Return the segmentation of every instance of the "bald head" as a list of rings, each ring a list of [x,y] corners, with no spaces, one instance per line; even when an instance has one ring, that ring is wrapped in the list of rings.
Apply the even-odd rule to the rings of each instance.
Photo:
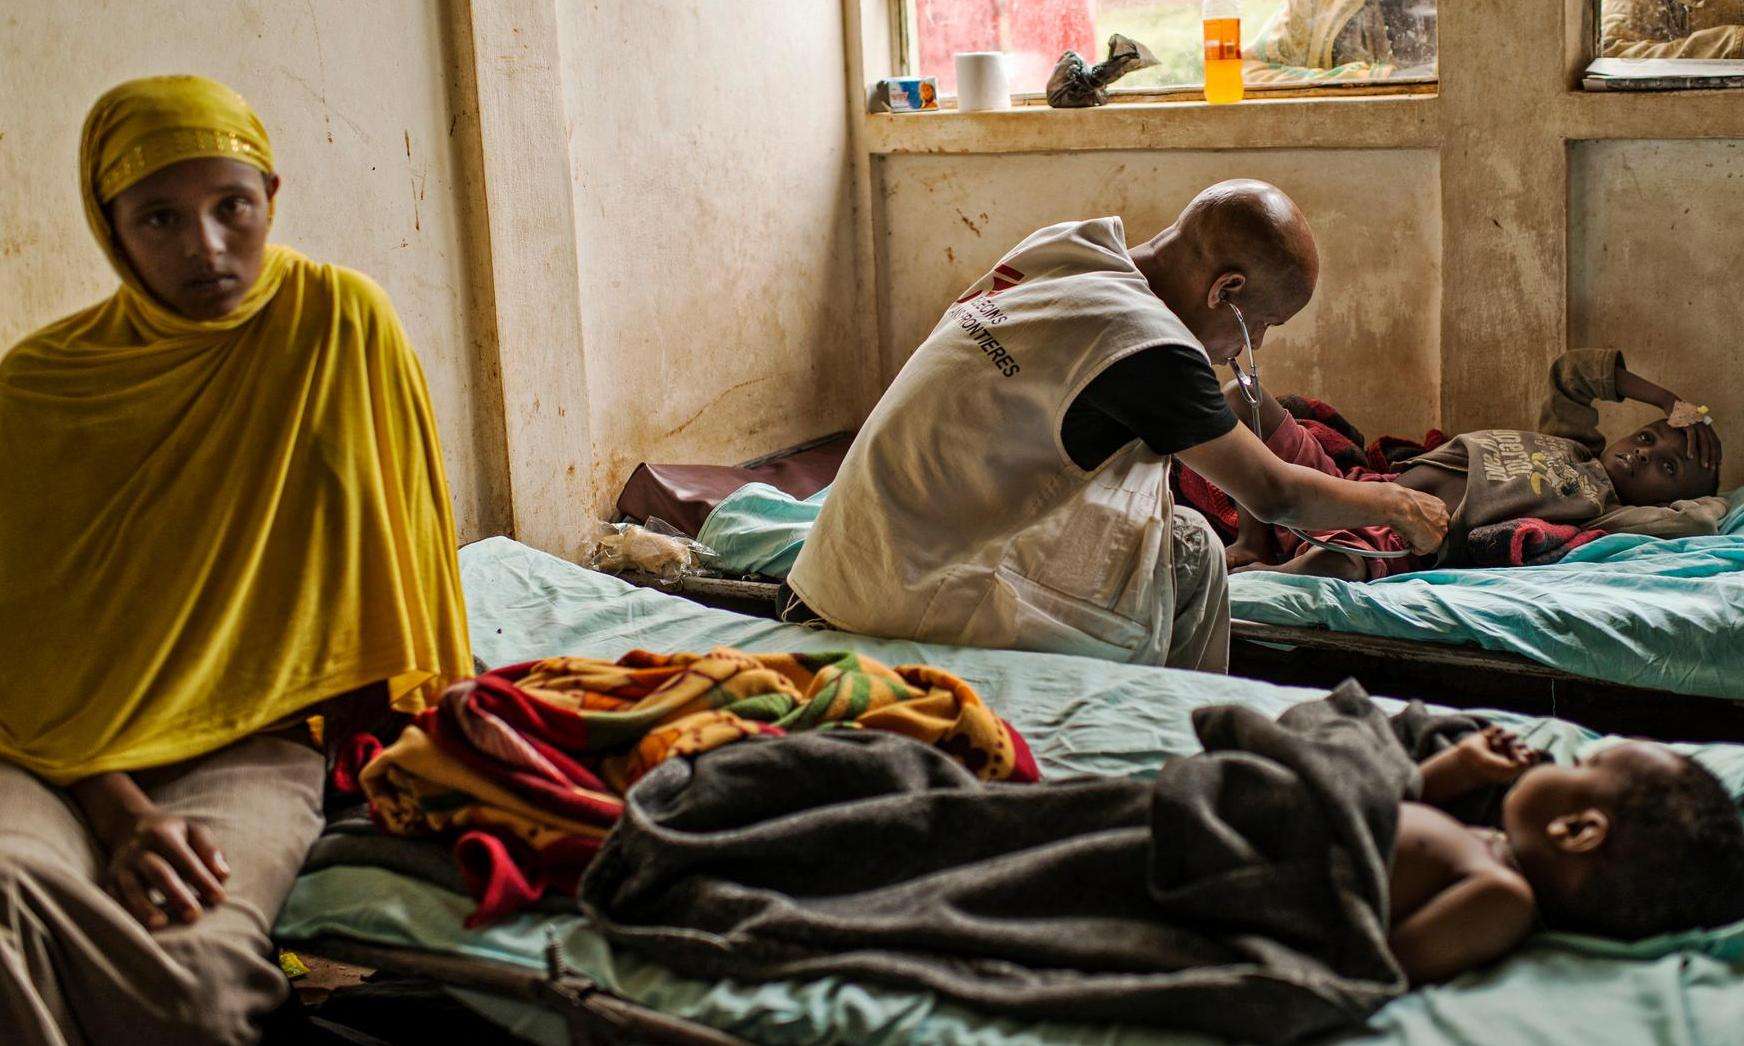
[[[1266,308],[1279,314],[1276,323],[1300,310],[1312,296],[1318,277],[1318,249],[1306,218],[1290,198],[1270,183],[1245,178],[1217,183],[1198,194],[1181,213],[1175,223],[1186,243],[1197,250],[1210,268],[1220,273],[1235,271],[1246,276],[1249,284],[1243,297],[1251,302],[1248,308]]]
[[[1185,207],[1174,224],[1131,254],[1153,289],[1200,340],[1215,359],[1230,359],[1243,347],[1231,304],[1240,309],[1257,348],[1267,328],[1286,322],[1310,301],[1318,279],[1318,254],[1313,234],[1305,217],[1289,197],[1270,183],[1246,178],[1220,182],[1200,192]]]

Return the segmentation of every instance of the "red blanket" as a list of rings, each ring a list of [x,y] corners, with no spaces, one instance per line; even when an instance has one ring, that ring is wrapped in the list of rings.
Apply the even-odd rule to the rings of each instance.
[[[1540,565],[1557,562],[1572,550],[1603,536],[1603,531],[1583,528],[1569,524],[1557,524],[1534,518],[1523,518],[1473,529],[1467,536],[1468,551],[1473,567]]]

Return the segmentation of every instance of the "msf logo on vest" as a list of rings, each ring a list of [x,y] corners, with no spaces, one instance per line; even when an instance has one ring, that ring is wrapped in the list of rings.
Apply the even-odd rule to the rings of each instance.
[[[1025,279],[1025,274],[1007,265],[1000,264],[991,272],[991,287],[972,291],[956,301],[948,311],[954,315],[958,325],[1003,377],[1014,377],[1021,369],[1020,363],[1003,345],[993,331],[1010,317],[993,299],[995,295],[1016,285]]]

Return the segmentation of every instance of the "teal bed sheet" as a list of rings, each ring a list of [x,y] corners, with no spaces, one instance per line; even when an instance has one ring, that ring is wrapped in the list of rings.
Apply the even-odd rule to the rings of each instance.
[[[724,644],[755,650],[856,649],[892,663],[926,661],[959,673],[1028,738],[1046,775],[1099,774],[1149,775],[1165,758],[1197,750],[1188,718],[1193,707],[1236,701],[1274,714],[1319,692],[1175,670],[1115,664],[1068,656],[937,647],[810,630],[702,607],[577,567],[505,539],[490,539],[462,550],[462,571],[476,653],[493,666],[556,653],[614,658],[631,649],[694,650]],[[279,920],[277,934],[286,943],[332,935],[542,968],[547,931],[554,932],[572,966],[630,999],[764,1043],[1191,1043],[1205,1040],[1151,1029],[1033,1024],[978,1014],[924,993],[835,980],[751,984],[681,979],[629,952],[614,952],[576,916],[519,916],[476,931],[462,928],[471,900],[379,868],[337,867],[301,876]],[[1744,1021],[1744,928],[1743,924],[1724,931],[1625,945],[1545,934],[1516,956],[1491,969],[1394,1001],[1348,1042],[1442,1042],[1484,1044],[1534,1040],[1665,1044],[1733,1042]],[[558,1018],[537,1006],[461,991],[464,1000],[507,1029],[543,1044],[567,1041]],[[1607,740],[1567,722],[1493,713],[1562,760]],[[1679,746],[1719,774],[1735,795],[1744,795],[1744,745]]]
[[[1744,491],[1737,491],[1721,536],[1665,540],[1617,534],[1586,545],[1556,564],[1524,568],[1425,571],[1365,584],[1264,572],[1245,573],[1231,578],[1231,613],[1238,619],[1483,648],[1517,654],[1576,674],[1623,684],[1695,695],[1744,699],[1744,604]],[[700,539],[719,553],[718,567],[729,572],[786,577],[829,490],[802,501],[764,484],[750,484],[728,496],[707,519]]]
[[[1718,535],[1667,540],[1615,534],[1582,546],[1557,563],[1543,566],[1470,570],[1430,570],[1362,584],[1260,571],[1235,575],[1230,584],[1232,617],[1271,624],[1322,627],[1335,631],[1480,647],[1515,654],[1583,676],[1652,689],[1725,698],[1744,697],[1744,490],[1731,495],[1733,506]]]
[[[711,511],[699,533],[698,541],[716,552],[715,566],[722,571],[741,574],[756,574],[785,579],[818,516],[830,488],[825,487],[806,499],[799,499],[766,483],[749,483],[730,494]]]

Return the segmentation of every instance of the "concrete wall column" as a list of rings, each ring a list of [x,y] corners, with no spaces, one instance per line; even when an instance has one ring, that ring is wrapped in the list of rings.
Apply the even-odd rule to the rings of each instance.
[[[483,201],[490,245],[488,278],[499,352],[509,491],[515,537],[526,543],[569,559],[580,555],[593,530],[593,505],[589,490],[592,462],[586,371],[582,340],[582,300],[555,0],[472,0],[467,11],[482,149]]]
[[[1514,0],[1460,0],[1439,5],[1439,53],[1443,127],[1441,155],[1443,279],[1441,337],[1441,422],[1447,432],[1515,426],[1535,417],[1548,364],[1567,346],[1567,146],[1550,100],[1567,92],[1568,60],[1563,49],[1565,5]]]

